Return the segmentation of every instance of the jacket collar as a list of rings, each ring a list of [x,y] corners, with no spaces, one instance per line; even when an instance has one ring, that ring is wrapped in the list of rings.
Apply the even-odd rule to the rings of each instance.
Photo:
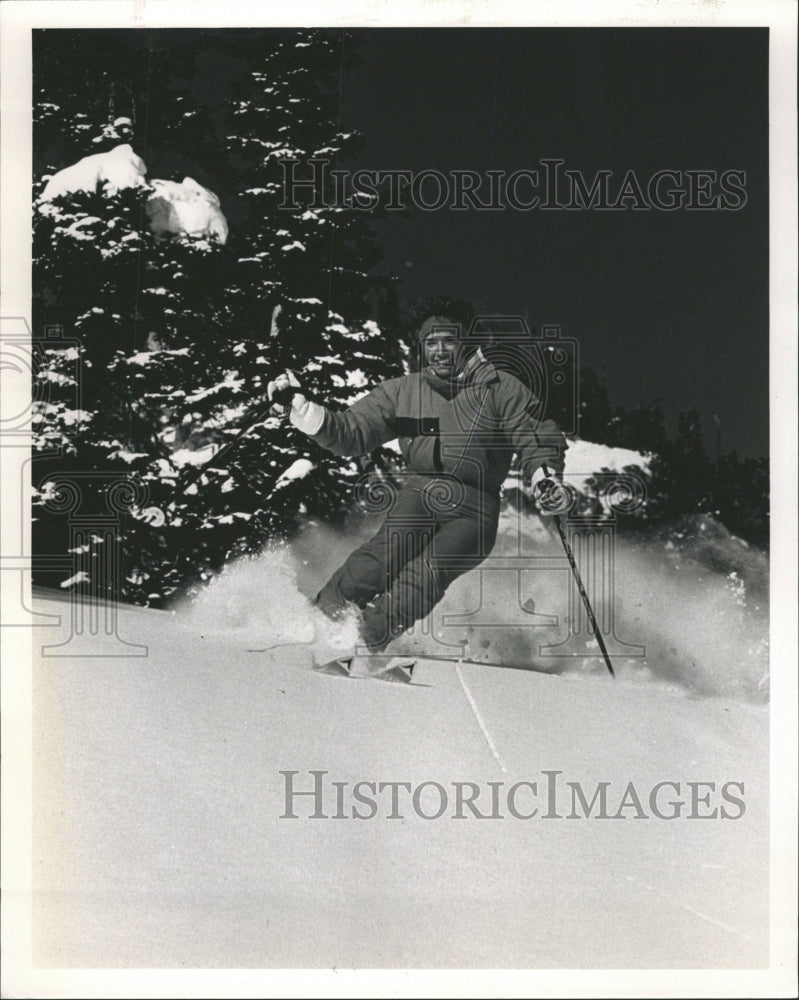
[[[430,367],[425,367],[422,372],[423,378],[431,387],[435,391],[449,399],[453,398],[467,385],[494,381],[498,378],[496,370],[492,364],[484,357],[479,347],[468,359],[455,379],[445,379],[438,376]]]

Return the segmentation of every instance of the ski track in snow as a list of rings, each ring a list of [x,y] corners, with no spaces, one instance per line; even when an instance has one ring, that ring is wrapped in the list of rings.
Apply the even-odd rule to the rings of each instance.
[[[507,769],[499,753],[481,713],[473,696],[463,676],[459,661],[455,666],[455,672],[486,742],[502,773],[507,774]]]
[[[679,907],[702,920],[740,937],[746,942],[751,943],[752,938],[737,928],[697,910],[686,903],[679,903]],[[624,875],[625,880],[647,891],[655,894],[661,898],[669,902],[673,902],[672,898],[661,892],[657,892],[654,887],[629,876]]]

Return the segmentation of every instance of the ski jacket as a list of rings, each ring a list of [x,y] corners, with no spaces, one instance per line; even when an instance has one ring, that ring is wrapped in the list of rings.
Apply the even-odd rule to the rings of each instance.
[[[541,419],[539,401],[522,382],[509,373],[496,369],[490,362],[482,361],[460,380],[443,380],[428,369],[384,382],[342,412],[325,409],[322,427],[311,437],[326,449],[340,456],[365,455],[390,440],[398,439],[400,450],[412,472],[435,477],[452,477],[491,496],[497,496],[509,469],[514,452],[519,454],[521,470],[526,480],[545,462],[550,471],[562,472],[566,439],[552,420]]]

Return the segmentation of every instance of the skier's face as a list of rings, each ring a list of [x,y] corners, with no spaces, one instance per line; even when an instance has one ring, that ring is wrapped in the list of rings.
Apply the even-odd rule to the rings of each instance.
[[[453,378],[457,373],[464,356],[464,347],[459,337],[459,325],[445,317],[433,317],[425,323],[422,332],[422,340],[425,364],[433,370],[436,375],[443,378]]]

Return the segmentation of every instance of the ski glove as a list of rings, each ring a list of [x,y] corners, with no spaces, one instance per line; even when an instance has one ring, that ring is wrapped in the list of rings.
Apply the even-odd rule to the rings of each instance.
[[[571,489],[563,483],[562,474],[556,470],[545,472],[543,467],[539,467],[532,476],[530,493],[541,515],[549,516],[566,512],[571,505],[572,499]]]
[[[272,412],[280,417],[285,414],[287,405],[289,405],[289,421],[300,431],[310,436],[317,434],[321,429],[324,419],[325,409],[318,404],[307,399],[302,392],[301,384],[292,371],[287,370],[273,381],[268,382],[267,390],[269,401],[273,401]]]

